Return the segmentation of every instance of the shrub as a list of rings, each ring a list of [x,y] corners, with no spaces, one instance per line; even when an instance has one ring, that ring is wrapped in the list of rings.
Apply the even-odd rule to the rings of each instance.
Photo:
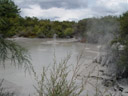
[[[57,63],[55,59],[54,62],[54,63],[52,67],[50,68],[43,67],[43,71],[41,75],[41,77],[40,81],[35,71],[33,70],[35,78],[37,82],[38,87],[34,86],[38,94],[38,96],[80,96],[81,92],[82,93],[84,89],[83,82],[84,84],[83,80],[80,80],[78,84],[77,77],[78,73],[80,70],[80,64],[77,64],[75,68],[74,69],[72,74],[70,74],[71,70],[70,71],[71,65],[68,65],[68,62],[70,58],[70,55],[67,56],[67,57],[58,64]],[[47,73],[51,72],[50,73],[50,74]]]

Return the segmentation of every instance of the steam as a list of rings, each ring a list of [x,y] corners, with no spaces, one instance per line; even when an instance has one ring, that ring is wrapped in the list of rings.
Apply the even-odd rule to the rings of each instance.
[[[96,43],[101,46],[100,48],[100,52],[96,58],[95,57],[94,62],[101,64],[103,66],[108,66],[108,71],[107,73],[109,74],[116,73],[117,69],[118,69],[116,63],[118,55],[116,50],[116,46],[111,46],[111,41],[118,35],[116,35],[120,30],[120,25],[116,17],[108,16],[107,17],[99,18],[92,18],[87,20],[87,32],[86,37],[87,35],[87,41],[90,43]],[[117,74],[112,75],[114,76]]]
[[[88,19],[87,24],[87,41],[91,43],[106,44],[110,43],[114,38],[115,37],[115,33],[119,32],[119,23],[115,17],[108,16],[106,17],[100,18],[96,18]]]

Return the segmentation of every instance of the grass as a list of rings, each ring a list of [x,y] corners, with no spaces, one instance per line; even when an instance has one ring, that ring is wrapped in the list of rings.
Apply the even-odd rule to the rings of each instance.
[[[90,79],[91,75],[97,66],[94,67],[91,73],[91,70],[86,78],[87,77],[86,79],[85,76],[81,76],[79,77],[80,72],[84,71],[80,69],[84,68],[82,63],[80,63],[82,56],[83,55],[79,55],[77,58],[77,60],[76,64],[69,64],[69,61],[71,57],[71,55],[67,55],[67,57],[66,57],[58,63],[56,60],[56,56],[54,59],[54,63],[50,66],[46,67],[43,67],[41,75],[38,76],[34,69],[33,70],[34,76],[37,83],[37,85],[34,85],[34,87],[36,90],[36,96],[89,96],[88,93],[84,93],[86,92],[86,88],[85,88],[88,84],[94,88],[96,92],[95,92],[93,96],[113,96],[109,93],[107,93],[107,89],[106,89],[103,91],[100,90],[97,85],[99,79],[97,78],[96,77],[96,81],[95,85],[91,83]],[[99,72],[97,75],[98,78],[99,74]]]
[[[67,57],[63,59],[60,63],[59,62],[58,64],[54,58],[54,65],[53,63],[52,67],[43,67],[43,71],[41,75],[41,78],[39,79],[35,71],[33,70],[35,78],[35,79],[37,82],[37,86],[34,86],[38,94],[36,95],[39,96],[80,96],[80,95],[83,91],[84,90],[84,86],[83,86],[84,81],[83,79],[79,80],[79,84],[77,79],[78,75],[77,77],[79,70],[80,72],[80,66],[82,65],[76,64],[76,65],[73,69],[72,73],[71,70],[71,65],[68,64],[68,60],[69,61],[71,56],[69,54]],[[49,73],[51,74],[48,74]]]

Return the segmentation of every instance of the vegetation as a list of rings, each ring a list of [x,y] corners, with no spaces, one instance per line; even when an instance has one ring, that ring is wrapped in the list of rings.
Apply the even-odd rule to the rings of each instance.
[[[0,64],[3,64],[4,69],[6,64],[6,60],[7,61],[9,60],[11,64],[16,66],[21,67],[23,66],[25,69],[25,71],[30,68],[29,54],[28,56],[27,51],[26,49],[25,49],[21,46],[10,40],[7,40],[6,38],[11,36],[16,32],[15,28],[17,27],[17,21],[19,20],[18,18],[20,17],[19,13],[20,11],[16,5],[15,5],[13,1],[9,0],[0,0]],[[14,93],[7,92],[4,88],[2,88],[3,79],[2,82],[0,84],[0,96],[14,96]]]
[[[82,19],[84,20],[81,20],[77,23],[75,24],[73,28],[74,28],[74,32],[76,36],[84,38],[86,37],[87,23],[87,19]]]
[[[34,18],[26,17],[24,18],[19,18],[22,20],[18,23],[20,23],[20,32],[18,32],[16,33],[20,36],[27,37],[32,37],[47,38],[52,38],[54,34],[57,34],[58,37],[63,38],[67,36],[72,37],[73,35],[72,27],[74,23],[74,22],[65,21],[61,22],[57,21],[43,20],[38,20],[37,18],[33,17]],[[67,31],[68,28],[68,33]]]
[[[10,60],[11,62],[10,63],[14,65],[19,67],[24,66],[25,70],[26,71],[29,67],[30,66],[29,55],[27,54],[27,50],[19,45],[12,41],[1,38],[0,39],[0,63],[3,64],[4,68],[5,66],[5,64],[6,60]]]
[[[77,23],[75,22],[65,21],[59,22],[61,21],[54,21],[39,19],[35,17],[26,17],[24,18],[19,15],[20,9],[10,0],[1,0],[0,9],[1,12],[0,17],[1,17],[0,22],[1,20],[0,27],[0,33],[5,35],[3,36],[6,37],[19,36],[25,37],[29,37],[34,38],[32,37],[47,38],[52,38],[54,34],[58,34],[56,35],[60,38],[69,38],[74,36],[84,38],[89,42],[94,43],[98,43],[99,40],[98,39],[105,36],[107,33],[113,31],[111,28],[115,28],[115,27],[117,23],[116,21],[117,17],[110,16],[106,16],[101,18],[89,18],[81,20]],[[7,11],[6,10],[7,14],[5,14],[5,10],[7,9],[10,9],[10,11],[8,10]],[[9,2],[10,4],[11,5],[7,6]],[[6,26],[3,25],[7,24],[6,25]],[[3,2],[5,3],[2,3]],[[98,31],[95,31],[96,30]]]
[[[16,24],[15,20],[20,17],[19,14],[20,10],[18,8],[14,3],[13,1],[9,0],[0,0],[0,63],[4,65],[5,68],[5,61],[7,60],[11,60],[11,63],[17,65],[18,62],[18,68],[19,66],[24,64],[25,68],[26,69],[30,63],[28,59],[30,57],[26,54],[27,52],[27,50],[22,47],[14,42],[6,39],[6,38],[11,36],[13,32],[12,30],[14,30],[16,26]]]
[[[39,96],[80,96],[80,95],[84,90],[84,85],[85,81],[83,79],[79,80],[79,84],[78,81],[77,76],[79,71],[80,71],[81,66],[78,62],[74,68],[73,72],[71,73],[72,70],[70,70],[71,66],[71,65],[68,64],[68,62],[70,59],[70,55],[69,55],[58,64],[54,58],[54,63],[52,67],[48,68],[44,67],[43,70],[42,74],[41,75],[41,79],[39,79],[35,71],[33,70],[35,78],[37,82],[38,86],[35,86],[35,88],[38,94],[36,95]],[[49,73],[51,74],[48,74]]]
[[[57,21],[44,20],[40,20],[35,17],[26,17],[24,18],[20,17],[16,17],[12,19],[10,19],[8,20],[13,20],[13,24],[11,28],[11,29],[8,30],[7,35],[8,37],[12,36],[10,37],[17,35],[15,36],[29,37],[34,38],[32,37],[47,38],[52,38],[54,34],[57,34],[58,37],[63,38],[68,36],[71,37],[73,36],[73,31],[72,27],[74,23],[74,22],[65,21],[61,22]]]
[[[90,66],[93,68],[89,70],[88,74],[81,74],[84,70],[88,70],[88,69],[90,65],[84,65],[81,61],[83,55],[83,51],[77,58],[76,64],[69,64],[71,56],[70,55],[66,55],[68,56],[64,58],[58,63],[56,60],[56,58],[55,56],[53,64],[50,66],[44,66],[42,70],[44,70],[39,74],[37,74],[33,67],[33,71],[37,84],[35,85],[34,86],[36,90],[37,94],[34,95],[39,96],[113,96],[111,92],[106,88],[107,89],[101,89],[103,88],[99,87],[99,81],[101,80],[99,76],[99,72],[96,73],[96,76],[94,76],[94,72],[95,74],[97,67],[98,69],[100,68],[96,65],[97,66]],[[92,87],[92,93],[88,92],[90,93],[87,92],[88,88]],[[94,80],[96,82],[91,82]],[[85,66],[84,68],[82,67]],[[97,78],[94,78],[95,77]]]
[[[117,49],[118,49],[117,53],[118,53],[117,61],[118,71],[118,75],[122,78],[127,78],[128,76],[128,11],[126,12],[118,18],[118,19],[120,23],[120,31],[116,34],[118,34],[112,42],[113,44],[117,44]]]
[[[15,20],[16,22],[16,20],[19,16],[19,12],[20,12],[18,8],[14,3],[13,1],[9,0],[0,0],[0,34],[2,34],[4,38],[5,37],[11,36],[14,29],[14,27],[16,24]]]
[[[21,36],[34,38],[32,37],[45,38],[52,38],[55,33],[60,38],[69,38],[75,36],[79,38],[85,38],[88,42],[93,43],[98,43],[103,44],[107,42],[108,43],[112,42],[112,44],[116,44],[117,46],[116,52],[118,57],[117,56],[117,60],[115,60],[115,64],[117,65],[119,73],[118,76],[120,76],[123,78],[127,78],[128,76],[128,12],[126,12],[122,15],[120,17],[112,16],[107,16],[99,18],[92,18],[84,19],[77,22],[79,23],[67,21],[58,22],[60,21],[55,21],[45,20],[39,19],[35,17],[26,17],[24,18],[19,15],[20,11],[20,9],[16,6],[12,0],[0,0],[0,60],[1,64],[5,65],[6,60],[10,60],[12,64],[13,64],[19,67],[24,66],[26,71],[30,63],[28,59],[29,57],[26,53],[27,51],[22,46],[18,45],[14,42],[6,39],[8,38],[6,37]],[[81,82],[78,87],[78,85],[76,85],[76,75],[78,71],[77,67],[74,71],[73,75],[69,81],[67,80],[69,73],[66,69],[70,66],[67,66],[68,59],[65,59],[64,61],[57,65],[55,61],[54,63],[53,69],[50,70],[50,77],[47,77],[46,73],[46,69],[43,69],[43,72],[41,76],[41,80],[37,79],[38,85],[38,87],[35,87],[37,91],[39,96],[79,96],[83,90],[83,82]],[[2,96],[6,96],[9,94],[3,94],[3,89],[0,88],[0,95]],[[36,72],[34,72],[35,77],[37,77]],[[115,39],[112,41],[112,40],[115,36]]]
[[[91,43],[106,44],[108,49],[104,49],[111,52],[109,54],[108,56],[112,56],[113,60],[112,62],[114,63],[117,68],[117,72],[115,72],[116,76],[121,79],[122,78],[127,78],[128,76],[128,11],[127,11],[119,17],[113,16],[106,16],[99,18],[89,18],[81,20],[77,23],[76,23],[74,27],[75,35],[78,37],[84,38],[87,42]],[[117,46],[116,47],[115,49],[110,49],[113,46]],[[112,44],[112,46],[110,45]]]
[[[83,38],[81,39],[86,39],[87,42],[92,43],[98,43],[102,44],[107,42],[111,40],[112,40],[113,37],[117,32],[119,28],[119,22],[117,21],[117,17],[115,16],[103,16],[105,17],[97,18],[89,18],[81,20],[77,23],[74,29],[75,29],[75,32],[77,36]]]

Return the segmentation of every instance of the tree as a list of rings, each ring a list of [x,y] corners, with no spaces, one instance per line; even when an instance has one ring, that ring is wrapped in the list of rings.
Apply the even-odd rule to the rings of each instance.
[[[75,24],[74,29],[76,35],[81,37],[84,38],[86,37],[86,33],[87,25],[87,21],[88,20],[84,19],[82,20],[81,20],[77,23]]]
[[[13,20],[18,17],[19,17],[19,15],[20,9],[16,6],[14,2],[10,0],[0,0],[0,34],[4,35],[2,36],[5,37],[9,36],[9,32],[11,29],[13,25],[14,27],[14,21]]]
[[[25,69],[25,71],[29,69],[27,68],[30,68],[30,64],[31,64],[28,58],[29,58],[29,56],[27,53],[26,55],[27,51],[27,50],[22,47],[14,42],[6,39],[6,37],[10,36],[10,34],[13,34],[13,31],[16,31],[15,28],[17,25],[17,21],[20,16],[19,15],[19,11],[20,11],[16,5],[15,5],[13,1],[9,0],[0,0],[0,64],[4,64],[3,65],[5,69],[5,64],[6,60],[10,60],[12,64],[19,67],[23,66]],[[3,92],[5,91],[3,87],[2,86],[2,82],[0,82],[0,96],[14,96],[14,94],[9,92]]]
[[[73,29],[71,28],[66,28],[64,31],[64,36],[72,36],[73,32]]]
[[[15,65],[18,63],[18,68],[19,66],[24,64],[25,70],[28,68],[29,68],[29,66],[30,62],[28,58],[30,57],[26,54],[27,52],[27,50],[22,47],[14,42],[6,39],[6,37],[10,36],[9,35],[8,33],[13,30],[11,30],[14,26],[13,19],[17,19],[15,18],[19,17],[19,13],[20,11],[16,5],[15,5],[13,1],[9,0],[0,0],[0,63],[4,65],[5,68],[5,63],[7,59],[8,61],[8,58],[11,62],[12,63]]]

